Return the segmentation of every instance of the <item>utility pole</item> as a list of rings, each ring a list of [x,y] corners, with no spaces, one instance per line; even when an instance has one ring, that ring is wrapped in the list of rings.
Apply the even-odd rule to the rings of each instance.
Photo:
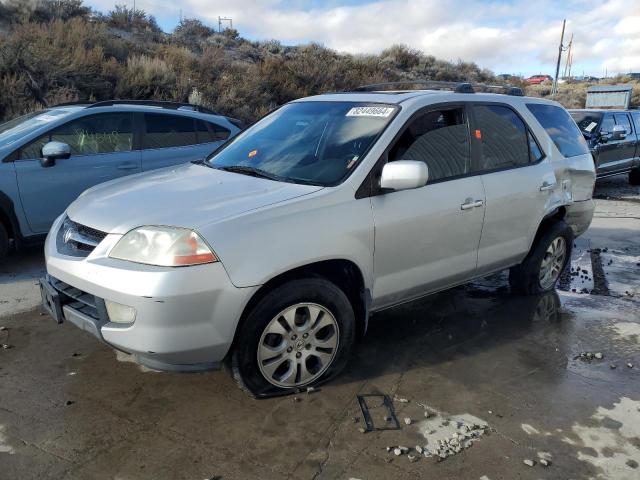
[[[558,57],[557,61],[555,77],[554,78],[551,96],[555,96],[557,92],[558,78],[560,68],[561,58],[563,50],[563,45],[564,35],[566,23],[566,19],[564,19],[563,22],[561,37],[560,43],[558,51]]]
[[[563,77],[565,78],[569,76],[570,76],[572,61],[572,51],[573,32],[572,34],[567,49],[567,57],[564,70]]]

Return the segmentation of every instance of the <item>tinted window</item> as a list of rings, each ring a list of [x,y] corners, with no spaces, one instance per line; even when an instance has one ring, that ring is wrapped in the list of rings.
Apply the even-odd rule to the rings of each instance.
[[[566,157],[570,157],[587,153],[589,152],[586,142],[579,128],[565,109],[554,105],[538,104],[528,104],[527,106],[545,130],[560,152]]]
[[[193,118],[176,115],[152,114],[145,114],[145,122],[146,126],[145,134],[143,138],[143,148],[148,149],[166,148],[198,144],[195,128],[195,122]]]
[[[632,129],[630,121],[628,115],[623,113],[617,113],[613,116],[615,117],[616,124],[625,127],[627,133],[631,133]]]
[[[602,124],[600,129],[600,133],[611,133],[613,130],[614,125],[615,127],[615,122],[613,116],[614,115],[608,114],[604,116]]]
[[[425,162],[428,167],[429,182],[457,176],[468,173],[470,161],[470,152],[467,123],[462,109],[447,109],[428,112],[411,121],[389,153],[389,161],[402,160],[413,160]]]
[[[395,114],[397,107],[391,105],[348,102],[294,102],[284,106],[262,119],[234,138],[223,149],[216,151],[205,163],[214,168],[246,167],[259,170],[280,180],[324,185],[336,183],[344,178],[352,171]]]
[[[532,134],[528,132],[529,145],[530,155],[530,162],[535,163],[539,161],[544,157],[543,153]]]
[[[202,143],[215,142],[225,140],[229,137],[230,133],[229,130],[216,124],[209,122],[205,122],[201,120],[196,120],[196,126],[198,143]]]
[[[66,143],[70,146],[72,155],[87,155],[130,151],[133,147],[133,126],[132,115],[128,113],[118,113],[114,114],[103,114],[86,117],[76,120],[55,129],[26,146],[22,148],[20,158],[25,159],[40,158],[42,148],[48,141],[57,141]]]
[[[476,138],[481,137],[481,163],[480,167],[482,171],[520,166],[529,164],[530,156],[529,134],[523,121],[509,108],[505,106],[489,105],[474,105],[474,112],[476,127]]]

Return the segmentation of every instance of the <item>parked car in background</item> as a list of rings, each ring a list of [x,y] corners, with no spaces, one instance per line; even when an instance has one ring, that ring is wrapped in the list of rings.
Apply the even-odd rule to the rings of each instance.
[[[520,89],[510,88],[511,95],[476,93],[470,84],[449,85],[453,92],[428,88],[444,88],[441,82],[425,82],[425,90],[369,91],[398,87],[398,83],[363,87],[358,91],[321,95],[290,102],[253,125],[202,162],[109,182],[86,191],[55,221],[45,244],[47,277],[41,280],[43,303],[57,322],[69,321],[146,365],[157,369],[191,371],[216,368],[226,361],[239,384],[256,396],[272,395],[316,384],[336,375],[346,364],[356,336],[366,330],[369,314],[508,268],[512,290],[530,295],[552,290],[570,256],[574,237],[588,229],[593,213],[594,167],[585,140],[565,109],[554,101],[523,97]]]
[[[628,174],[630,185],[640,185],[640,111],[627,110],[591,109],[583,109],[581,110],[570,110],[571,115],[582,132],[588,143],[596,169],[598,178],[602,178],[614,175]]]
[[[548,75],[535,75],[526,79],[525,81],[530,84],[535,85],[540,84],[546,81],[552,82],[554,78]]]
[[[10,239],[14,239],[17,246],[44,239],[52,223],[81,192],[97,184],[123,176],[202,159],[242,129],[238,121],[216,114],[208,109],[188,104],[145,101],[104,101],[91,104],[68,104],[49,108],[20,117],[0,125],[0,258],[6,254]]]

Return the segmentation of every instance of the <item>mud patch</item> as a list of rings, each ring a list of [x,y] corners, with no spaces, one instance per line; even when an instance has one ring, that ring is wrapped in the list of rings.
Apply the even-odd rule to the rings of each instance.
[[[133,356],[120,351],[115,350],[116,360],[120,362],[127,363],[131,363],[137,366],[140,371],[146,373],[150,372],[157,373],[162,373],[157,370],[154,370],[139,364],[135,360]]]

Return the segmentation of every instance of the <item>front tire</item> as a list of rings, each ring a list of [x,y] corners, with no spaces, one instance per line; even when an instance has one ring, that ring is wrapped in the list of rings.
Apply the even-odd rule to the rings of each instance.
[[[640,185],[640,168],[635,168],[629,172],[629,184],[632,185]]]
[[[337,375],[345,367],[355,336],[355,317],[353,309],[345,293],[333,283],[322,278],[310,278],[291,281],[275,288],[264,296],[251,310],[240,328],[230,360],[232,376],[242,388],[255,396],[263,397],[292,392],[323,382]]]
[[[536,240],[530,252],[522,263],[510,269],[509,281],[512,289],[515,293],[530,294],[538,294],[550,291],[554,289],[559,278],[567,263],[570,259],[573,242],[573,231],[564,221],[557,221],[550,225]]]

